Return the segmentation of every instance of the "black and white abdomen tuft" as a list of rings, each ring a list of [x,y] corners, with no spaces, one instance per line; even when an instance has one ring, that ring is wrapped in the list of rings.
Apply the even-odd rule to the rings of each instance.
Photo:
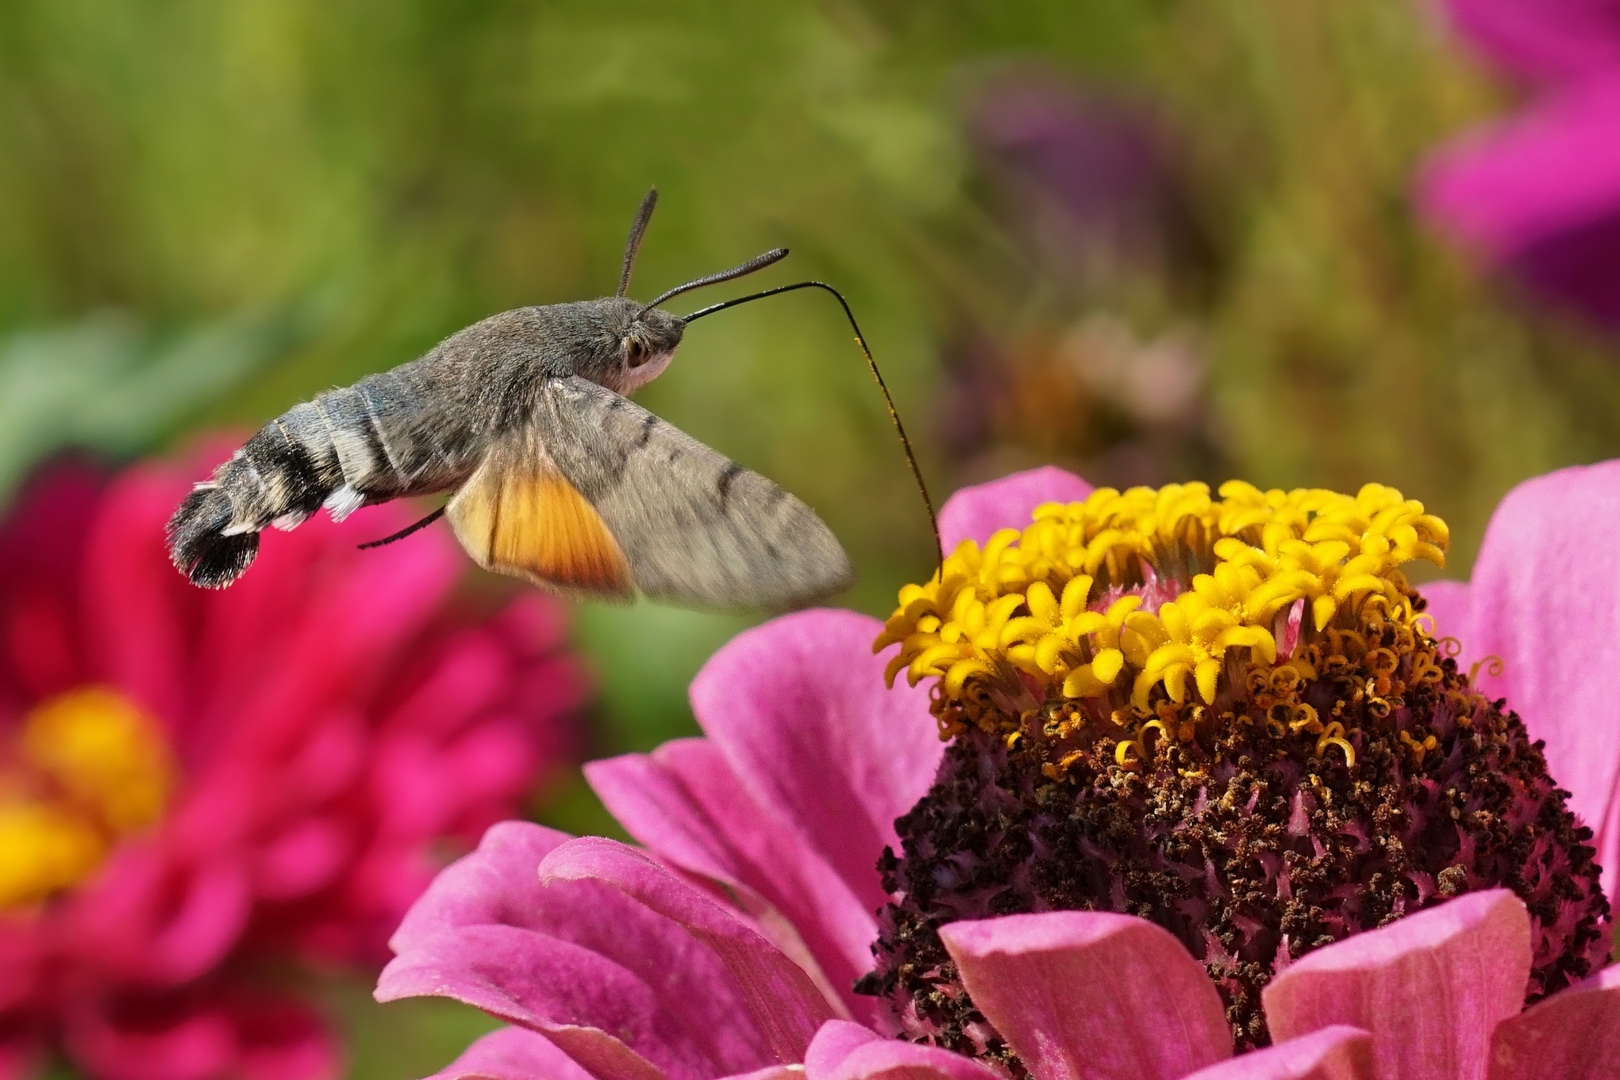
[[[446,469],[442,456],[424,455],[419,433],[400,414],[391,373],[371,376],[355,386],[330,391],[297,406],[268,423],[182,502],[166,527],[173,563],[198,586],[226,587],[248,568],[257,552],[259,533],[268,526],[291,530],[323,507],[338,521],[363,505],[445,488],[460,472]],[[398,430],[391,441],[387,429],[390,421]]]

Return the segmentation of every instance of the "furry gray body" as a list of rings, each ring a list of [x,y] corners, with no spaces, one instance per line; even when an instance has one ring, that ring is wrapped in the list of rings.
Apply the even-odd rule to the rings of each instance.
[[[177,566],[199,585],[223,588],[248,568],[266,526],[292,528],[324,506],[339,520],[360,505],[458,490],[483,466],[521,471],[541,464],[558,472],[600,512],[628,561],[636,586],[649,595],[705,607],[789,607],[821,598],[846,587],[854,575],[840,546],[810,509],[762,476],[749,472],[620,396],[631,392],[667,367],[685,327],[679,318],[619,296],[592,301],[517,309],[492,316],[453,335],[416,360],[319,395],[269,422],[182,503],[169,524],[170,551]]]
[[[528,422],[546,380],[574,375],[577,361],[568,348],[599,339],[604,351],[617,351],[617,339],[597,316],[600,302],[523,308],[498,314],[457,332],[423,356],[388,371],[365,376],[354,385],[322,393],[264,425],[217,479],[231,497],[233,524],[257,529],[288,513],[307,517],[344,486],[360,497],[355,506],[452,490],[468,478],[496,439]],[[608,355],[581,366],[600,376],[614,370]]]

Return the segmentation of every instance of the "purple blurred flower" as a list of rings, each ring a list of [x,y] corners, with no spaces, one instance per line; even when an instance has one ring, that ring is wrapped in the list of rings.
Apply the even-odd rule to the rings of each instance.
[[[968,109],[967,132],[992,186],[997,213],[1036,255],[1054,268],[1080,274],[1082,285],[1098,283],[1122,267],[1163,272],[1196,270],[1207,257],[1207,245],[1194,220],[1179,168],[1156,115],[1141,102],[1087,92],[1059,76],[1021,69],[1000,76],[978,89]]]
[[[1462,33],[1506,67],[1538,82],[1540,94],[1521,114],[1502,123],[1466,135],[1439,151],[1428,163],[1420,182],[1420,200],[1430,216],[1493,260],[1508,267],[1537,290],[1610,327],[1620,328],[1620,4],[1610,0],[1450,0],[1450,9]]]
[[[474,1045],[437,1079],[693,1080],[737,1076],[826,1080],[903,1077],[987,1080],[1002,1074],[965,1056],[896,1039],[879,1001],[850,993],[852,977],[870,968],[876,909],[889,901],[873,863],[898,840],[892,821],[926,792],[942,757],[923,690],[883,690],[883,662],[869,651],[881,624],[850,612],[816,611],[785,617],[737,637],[708,663],[691,690],[705,736],[589,766],[591,783],[642,848],[510,822],[490,829],[477,852],[444,871],[402,924],[376,996],[444,995],[481,1007],[509,1024]],[[1275,1046],[1232,1058],[1232,1032],[1215,986],[1176,936],[1142,918],[1064,910],[949,923],[940,934],[971,998],[1037,1080],[1172,1080],[1176,1078],[1569,1079],[1609,1075],[1620,1056],[1620,968],[1610,968],[1521,1012],[1532,959],[1532,918],[1512,892],[1488,888],[1315,950],[1283,967],[1263,993]],[[1601,557],[1591,572],[1563,576],[1527,541],[1518,561],[1468,595],[1548,593],[1540,612],[1609,610],[1599,622],[1530,622],[1509,662],[1541,671],[1550,638],[1607,637],[1572,649],[1588,662],[1613,645],[1620,575]],[[1542,480],[1544,500],[1506,508],[1542,514],[1530,531],[1556,540],[1558,553],[1620,536],[1620,476],[1609,468]],[[1090,488],[1070,474],[1046,468],[957,494],[940,515],[948,549],[965,536],[982,540],[1045,501],[1082,498]],[[1579,740],[1593,760],[1578,782],[1611,793],[1620,764],[1613,738],[1592,743],[1591,714],[1562,714],[1520,701],[1561,754]],[[1469,628],[1505,624],[1518,607],[1478,605]],[[1599,687],[1611,666],[1583,667],[1578,679]],[[1463,622],[1453,588],[1443,621]]]

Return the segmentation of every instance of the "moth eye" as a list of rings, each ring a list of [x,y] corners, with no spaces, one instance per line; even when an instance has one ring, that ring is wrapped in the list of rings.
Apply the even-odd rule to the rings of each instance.
[[[642,344],[633,340],[627,343],[627,365],[634,368],[644,365],[650,358],[650,354]]]

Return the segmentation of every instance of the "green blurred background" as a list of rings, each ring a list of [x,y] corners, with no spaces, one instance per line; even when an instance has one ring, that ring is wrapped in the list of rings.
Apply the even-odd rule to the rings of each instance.
[[[1410,197],[1415,169],[1436,143],[1512,105],[1513,93],[1464,53],[1427,4],[1384,0],[1173,0],[667,3],[266,0],[8,0],[0,14],[0,489],[8,492],[33,461],[69,443],[121,456],[178,450],[217,427],[251,428],[319,390],[407,360],[466,323],[508,307],[610,293],[630,218],[649,185],[662,192],[632,289],[639,297],[784,244],[793,258],[745,284],[682,300],[699,303],[811,276],[845,290],[888,377],[938,499],[962,484],[1051,460],[1111,484],[1242,477],[1267,486],[1395,484],[1453,524],[1454,572],[1466,573],[1492,505],[1515,482],[1553,467],[1620,454],[1616,346],[1529,303],[1415,221]],[[705,321],[642,402],[679,426],[777,480],[815,506],[848,546],[862,577],[843,603],[881,614],[898,586],[930,571],[931,539],[880,400],[832,301],[803,291]],[[694,729],[683,688],[704,657],[747,621],[643,606],[579,610],[576,628],[600,679],[593,753],[643,749]],[[416,1077],[441,1066],[486,1022],[460,1007],[370,1004],[363,984],[337,978],[325,989],[355,1036],[355,1076]],[[578,783],[536,805],[539,818],[573,830],[613,831],[611,823]]]

